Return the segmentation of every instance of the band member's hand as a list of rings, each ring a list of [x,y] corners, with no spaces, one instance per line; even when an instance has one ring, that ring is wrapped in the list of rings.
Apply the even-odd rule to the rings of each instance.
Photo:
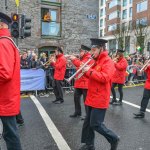
[[[87,72],[90,68],[89,66],[85,66],[82,70],[83,73]]]
[[[72,60],[76,59],[76,57],[72,55],[68,57],[70,58],[68,59]]]

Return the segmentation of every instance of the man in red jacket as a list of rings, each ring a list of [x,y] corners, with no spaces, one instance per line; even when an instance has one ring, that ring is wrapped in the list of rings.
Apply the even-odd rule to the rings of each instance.
[[[81,116],[81,106],[80,101],[82,94],[83,96],[83,100],[85,101],[87,93],[88,87],[88,79],[87,77],[83,75],[80,79],[75,80],[74,88],[75,88],[74,96],[74,100],[75,110],[74,114],[70,115],[70,117],[76,117]],[[86,62],[91,58],[91,54],[89,52],[91,49],[88,47],[84,45],[81,45],[80,54],[80,59],[79,59],[72,55],[73,56],[69,57],[72,61],[72,63],[76,66],[77,70]],[[78,78],[78,76],[81,72],[75,76]]]
[[[16,120],[16,115],[18,115],[20,110],[20,59],[19,52],[15,45],[13,43],[10,38],[11,36],[9,31],[8,26],[11,22],[11,20],[9,16],[0,12],[0,118],[2,122],[3,126],[3,136],[8,150],[22,150],[21,145],[17,129]]]
[[[96,131],[100,134],[104,136],[110,144],[111,146],[111,150],[117,150],[117,149],[119,138],[116,134],[107,128],[104,124],[104,120],[106,111],[109,105],[110,96],[111,82],[112,74],[114,71],[114,66],[113,62],[109,56],[108,57],[108,53],[105,48],[105,43],[107,43],[107,41],[103,39],[91,39],[92,45],[91,51],[94,56],[95,61],[95,65],[91,68],[88,66],[84,68],[83,67],[83,72],[85,72],[87,77],[89,78],[88,90],[87,95],[85,102],[87,114],[83,125],[81,142],[86,144],[79,149],[82,150],[95,150],[94,143],[95,134],[94,131]]]
[[[62,103],[64,102],[63,95],[63,89],[62,87],[65,74],[66,70],[66,58],[65,58],[62,50],[59,46],[55,51],[56,58],[56,62],[53,58],[51,61],[51,64],[54,68],[54,88],[53,86],[55,96],[56,98],[57,99],[53,101],[53,103],[58,104]]]
[[[147,75],[147,77],[144,88],[143,97],[141,103],[141,107],[139,112],[138,113],[134,113],[134,117],[137,118],[144,118],[145,117],[145,113],[150,97],[150,64],[148,64],[146,68],[145,66],[145,69],[144,69]]]
[[[125,60],[123,53],[125,52],[122,50],[118,49],[117,52],[116,56],[113,61],[114,61],[114,65],[116,70],[115,70],[112,80],[112,87],[111,89],[113,97],[111,102],[109,103],[112,104],[122,105],[123,93],[123,86],[125,82],[125,77],[126,71],[128,64],[126,58]],[[119,101],[116,100],[116,95],[115,88],[118,84],[118,89],[120,96]]]

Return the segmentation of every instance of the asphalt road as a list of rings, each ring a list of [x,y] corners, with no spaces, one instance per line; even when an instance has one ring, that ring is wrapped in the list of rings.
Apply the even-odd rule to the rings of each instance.
[[[73,119],[68,116],[74,112],[73,98],[73,94],[65,94],[65,102],[62,104],[53,104],[52,102],[55,98],[53,94],[48,97],[37,97],[39,104],[35,102],[29,98],[23,98],[21,108],[23,116],[25,121],[25,126],[19,127],[19,131],[23,150],[69,150],[69,148],[72,150],[78,150],[81,145],[80,139],[81,137],[81,133],[83,122],[80,118]],[[138,111],[139,109],[125,103],[121,106],[110,106],[107,112],[105,119],[105,123],[107,127],[108,127],[118,134],[121,138],[119,145],[118,150],[150,150],[150,137],[149,139],[150,133],[150,112],[146,112],[146,115],[144,119],[133,119],[133,113]],[[140,105],[141,100],[143,92],[143,87],[136,87],[132,88],[124,88],[124,100],[133,104]],[[96,133],[95,144],[96,150],[110,150],[110,146],[104,137]],[[1,139],[1,150],[6,150],[5,142]],[[64,145],[65,141],[68,146],[68,149],[58,145]],[[85,115],[84,111],[84,107],[82,103],[83,116]],[[52,123],[57,127],[53,129]],[[58,134],[56,133],[61,133],[62,137]],[[149,103],[148,109],[150,109],[150,105]],[[44,114],[42,117],[40,113]],[[44,107],[45,113],[43,110]],[[48,119],[51,118],[51,121]]]

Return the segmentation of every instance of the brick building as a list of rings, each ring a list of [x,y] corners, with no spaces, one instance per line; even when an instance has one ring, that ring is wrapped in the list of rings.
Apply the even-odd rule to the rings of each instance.
[[[139,24],[143,26],[142,34],[144,41],[143,39],[143,44],[141,43],[139,44],[144,46],[143,47],[143,51],[145,54],[150,52],[146,51],[148,50],[148,43],[150,40],[150,28],[149,30],[150,22],[150,0],[99,0],[99,37],[104,37],[104,38],[109,40],[108,45],[109,50],[113,52],[114,51],[118,48],[119,48],[118,40],[114,35],[115,31],[118,29],[118,25],[122,28],[126,30],[126,36],[124,33],[124,49],[125,49],[127,53],[133,53],[139,45],[138,40],[140,33],[137,34]],[[128,36],[128,40],[127,42],[127,38]]]
[[[81,44],[91,45],[89,39],[93,37],[96,38],[98,37],[98,0],[41,0],[20,0],[20,4],[18,10],[18,14],[24,14],[32,19],[32,23],[31,36],[25,39],[19,39],[19,49],[28,49],[32,48],[38,51],[47,51],[49,54],[57,46],[62,46],[65,52],[77,52]],[[0,0],[0,11],[7,13],[9,15],[17,11],[15,0]],[[50,20],[46,21],[43,17],[48,13],[50,16]]]

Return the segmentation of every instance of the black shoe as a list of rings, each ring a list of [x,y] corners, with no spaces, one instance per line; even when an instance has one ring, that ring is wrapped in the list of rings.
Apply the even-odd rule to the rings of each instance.
[[[117,102],[117,100],[111,99],[113,100],[109,103],[112,104],[112,105]]]
[[[140,111],[141,112],[135,113],[134,114],[134,118],[144,118],[145,117],[145,113]]]
[[[56,100],[51,101],[54,103],[58,101],[60,101],[56,99]]]
[[[122,101],[118,101],[113,104],[117,105],[122,105]]]
[[[61,100],[54,102],[54,104],[60,104],[64,102],[63,100],[59,101]]]
[[[86,145],[86,144],[82,146],[79,150],[95,150],[95,149],[94,145]]]
[[[80,114],[75,113],[69,116],[72,118],[80,117],[82,115]]]
[[[116,141],[116,142],[111,143],[111,149],[109,150],[117,150],[118,144],[120,140],[119,136],[117,140]]]

